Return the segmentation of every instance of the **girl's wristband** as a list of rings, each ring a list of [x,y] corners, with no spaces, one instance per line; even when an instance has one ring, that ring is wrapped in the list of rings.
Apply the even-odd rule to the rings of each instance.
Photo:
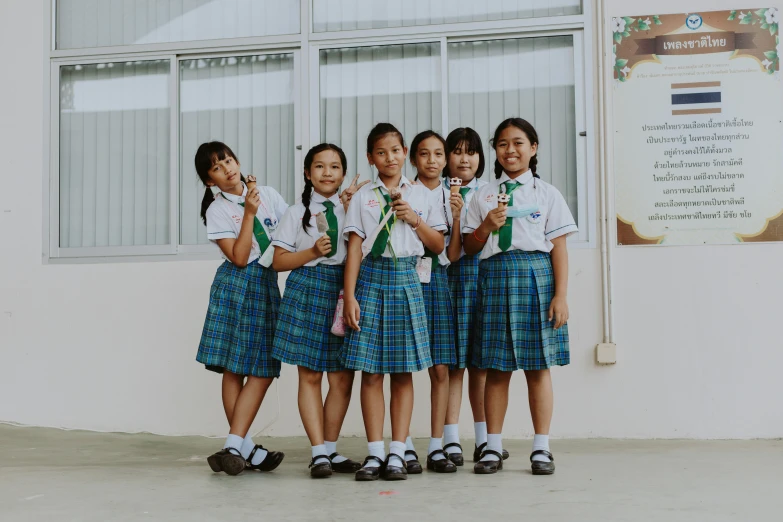
[[[420,227],[421,223],[421,217],[417,215],[417,221],[415,226],[412,226],[412,230],[415,231]]]
[[[481,243],[485,243],[487,242],[489,238],[483,240],[479,238],[476,232],[477,232],[477,229],[474,229],[473,234],[474,239],[475,239]]]

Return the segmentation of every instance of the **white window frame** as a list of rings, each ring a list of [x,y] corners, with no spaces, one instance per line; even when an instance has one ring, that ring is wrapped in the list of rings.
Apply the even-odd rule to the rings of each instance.
[[[596,148],[594,95],[593,0],[582,0],[582,15],[400,27],[384,29],[313,33],[312,0],[300,0],[300,34],[79,49],[55,49],[56,0],[51,0],[46,10],[44,24],[49,54],[44,67],[45,85],[49,85],[50,93],[44,93],[44,114],[48,129],[44,132],[43,257],[43,262],[52,264],[176,260],[219,259],[219,253],[213,245],[179,245],[180,159],[179,69],[181,60],[205,57],[292,53],[294,57],[294,99],[295,165],[300,165],[304,155],[311,145],[320,142],[319,54],[322,49],[379,45],[394,45],[428,42],[441,42],[442,130],[448,131],[448,44],[453,42],[571,35],[574,43],[575,108],[578,210],[579,233],[569,237],[569,246],[579,249],[595,248],[597,244],[595,154]],[[170,245],[156,246],[59,248],[59,68],[64,65],[87,64],[112,61],[168,59],[171,69],[169,92],[171,109]],[[296,195],[304,186],[298,169],[294,169]]]

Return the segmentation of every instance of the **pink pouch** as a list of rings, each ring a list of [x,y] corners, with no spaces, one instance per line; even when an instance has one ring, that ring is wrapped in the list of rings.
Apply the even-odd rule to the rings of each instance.
[[[343,312],[344,310],[344,292],[345,291],[341,290],[339,295],[332,326],[331,329],[331,333],[336,336],[343,337],[346,335],[345,329],[345,325]]]

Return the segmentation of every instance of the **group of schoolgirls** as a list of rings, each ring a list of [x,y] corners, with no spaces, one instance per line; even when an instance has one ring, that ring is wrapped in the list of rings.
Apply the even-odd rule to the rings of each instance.
[[[485,162],[480,136],[470,128],[457,128],[444,139],[432,130],[418,134],[410,145],[410,160],[418,175],[411,181],[401,173],[409,152],[401,133],[390,123],[377,124],[367,137],[367,159],[377,170],[377,178],[340,191],[348,167],[344,152],[333,144],[321,144],[309,150],[304,161],[304,190],[301,200],[289,208],[277,192],[241,175],[239,161],[229,147],[219,142],[203,143],[195,155],[196,172],[207,187],[201,209],[209,240],[217,244],[225,259],[214,279],[197,359],[210,370],[222,373],[222,400],[230,429],[224,447],[207,459],[212,471],[236,475],[245,470],[271,471],[278,467],[285,455],[255,444],[248,432],[269,387],[284,362],[298,367],[298,407],[311,446],[310,476],[329,477],[333,472],[354,473],[357,481],[402,480],[423,470],[409,434],[414,399],[412,373],[428,368],[431,382],[431,435],[425,467],[432,472],[452,473],[465,463],[457,429],[466,367],[476,440],[473,456],[475,474],[495,474],[508,456],[501,439],[512,371],[524,370],[535,434],[531,459],[533,474],[553,474],[555,467],[548,439],[554,401],[549,367],[569,364],[566,237],[578,229],[561,193],[536,175],[538,137],[532,125],[519,117],[502,121],[491,142],[496,154],[493,182],[481,181]],[[355,371],[361,371],[361,405],[368,443],[368,455],[361,464],[342,456],[335,447],[350,401]],[[382,384],[389,373],[392,439],[387,453],[382,434],[386,407]],[[281,301],[276,276],[280,271],[290,271]],[[326,397],[322,399],[321,386],[324,371],[330,386]],[[341,318],[346,326],[344,337],[338,335]]]

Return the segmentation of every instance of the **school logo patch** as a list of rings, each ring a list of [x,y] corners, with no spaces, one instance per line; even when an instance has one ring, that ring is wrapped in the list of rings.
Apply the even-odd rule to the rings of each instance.
[[[277,229],[276,228],[278,224],[278,220],[275,219],[274,221],[269,218],[265,218],[264,221],[264,225],[271,230]]]
[[[374,208],[379,207],[379,203],[378,201],[374,199],[371,199],[367,201],[366,206],[370,208]]]
[[[496,197],[496,195],[494,194],[490,194],[486,196],[485,199],[486,202],[492,202]]]
[[[526,218],[530,223],[537,224],[541,221],[541,212],[539,211],[535,211],[527,216],[527,218]]]

